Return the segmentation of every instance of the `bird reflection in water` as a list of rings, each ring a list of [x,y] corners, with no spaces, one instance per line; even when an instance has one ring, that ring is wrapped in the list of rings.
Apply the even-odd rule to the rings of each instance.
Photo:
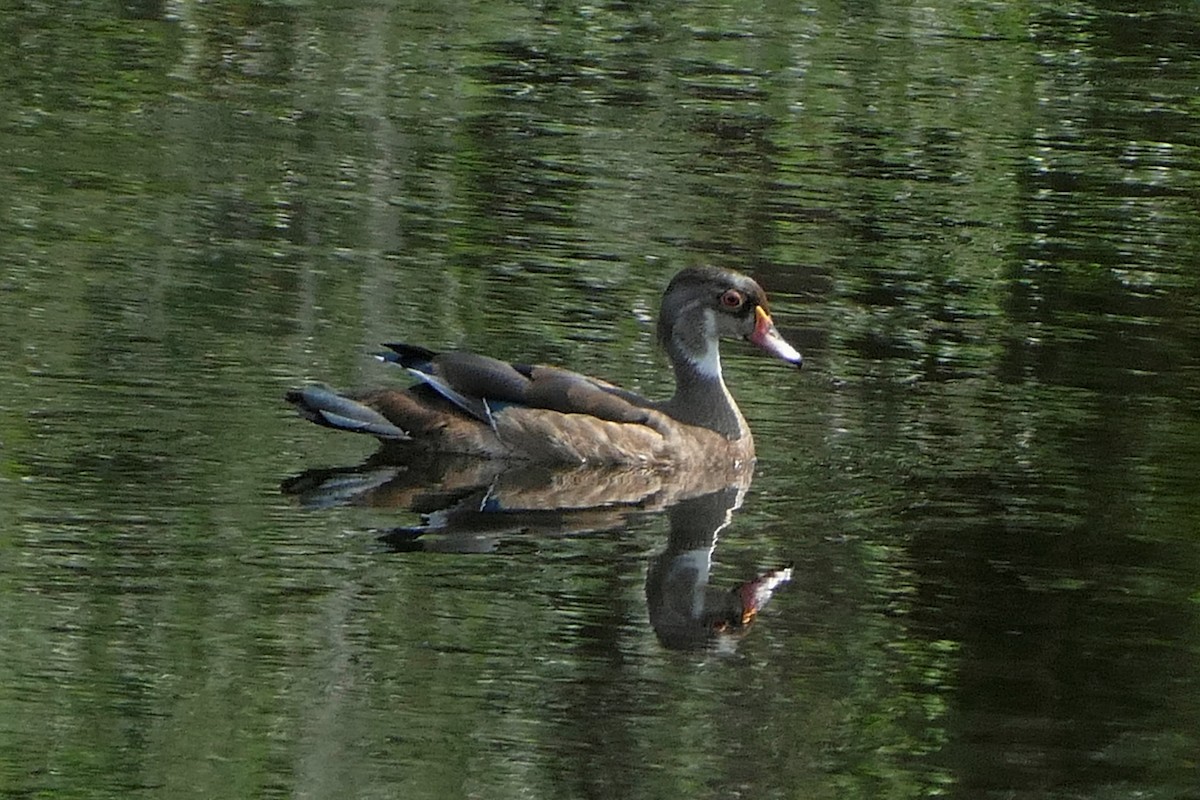
[[[712,558],[720,531],[730,523],[734,510],[740,505],[742,494],[738,487],[731,487],[681,501],[668,510],[669,535],[666,549],[651,560],[646,579],[646,592],[651,623],[659,639],[665,646],[675,649],[700,649],[715,641],[728,646],[746,631],[777,588],[791,579],[793,569],[789,566],[768,571],[729,589],[723,589],[710,585]]]
[[[509,537],[578,535],[622,528],[632,516],[665,512],[670,525],[666,548],[651,560],[645,583],[650,622],[662,644],[675,650],[733,646],[743,636],[776,589],[792,578],[789,566],[768,571],[724,590],[709,584],[718,535],[729,523],[750,484],[752,467],[731,467],[727,470],[658,470],[629,467],[555,467],[466,458],[442,457],[415,462],[393,463],[377,458],[356,467],[310,470],[284,482],[282,490],[307,508],[351,505],[411,510],[422,515],[421,525],[389,529],[379,539],[394,551],[490,553]]]

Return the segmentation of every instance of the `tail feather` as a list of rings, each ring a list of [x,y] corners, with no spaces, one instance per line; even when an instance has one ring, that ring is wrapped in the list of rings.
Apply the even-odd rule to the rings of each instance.
[[[296,406],[302,416],[317,424],[332,428],[370,434],[382,439],[407,440],[412,437],[378,412],[364,404],[339,394],[326,386],[311,385],[289,391],[285,396],[286,400]]]

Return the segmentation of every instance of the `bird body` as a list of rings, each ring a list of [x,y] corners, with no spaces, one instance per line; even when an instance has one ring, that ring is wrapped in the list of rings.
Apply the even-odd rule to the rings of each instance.
[[[386,388],[342,393],[315,384],[290,391],[286,397],[308,419],[324,426],[374,435],[389,448],[548,463],[716,466],[753,461],[754,445],[748,425],[726,387],[721,373],[718,340],[723,336],[746,339],[781,360],[800,366],[802,356],[779,335],[769,314],[765,293],[752,279],[727,269],[687,268],[674,277],[664,295],[658,330],[675,372],[676,392],[668,401],[655,402],[601,380],[554,366],[512,364],[479,354],[457,351],[438,353],[414,345],[390,343],[380,359],[406,369],[418,382],[407,389]]]

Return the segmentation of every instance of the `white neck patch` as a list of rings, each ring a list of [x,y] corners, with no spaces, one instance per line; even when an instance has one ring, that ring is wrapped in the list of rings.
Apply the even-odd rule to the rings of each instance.
[[[720,381],[722,377],[719,350],[714,312],[710,309],[705,309],[703,319],[704,329],[703,333],[704,351],[698,354],[687,353],[686,356],[689,362],[694,365],[699,373],[709,379]]]

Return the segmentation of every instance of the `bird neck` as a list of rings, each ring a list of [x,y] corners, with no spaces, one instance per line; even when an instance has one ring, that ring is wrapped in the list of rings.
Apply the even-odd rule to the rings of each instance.
[[[749,433],[745,420],[723,381],[718,344],[714,337],[705,341],[703,348],[698,351],[685,348],[676,340],[668,341],[667,347],[674,371],[676,383],[675,395],[663,406],[663,411],[673,418],[683,423],[713,430],[731,440],[741,439]]]

